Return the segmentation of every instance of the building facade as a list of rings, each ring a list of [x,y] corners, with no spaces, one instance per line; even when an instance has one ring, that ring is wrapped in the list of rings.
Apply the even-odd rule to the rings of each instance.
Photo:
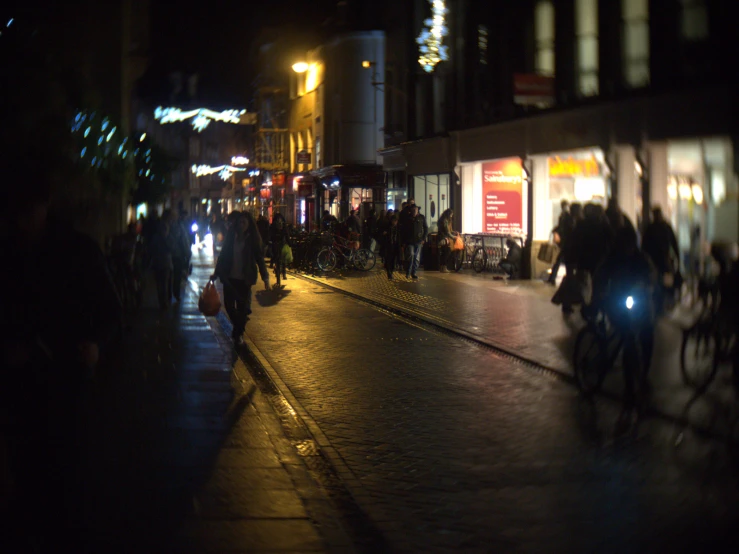
[[[385,37],[382,31],[364,31],[343,34],[304,55],[294,63],[290,89],[290,176],[286,184],[296,199],[296,225],[308,227],[314,225],[325,209],[340,218],[345,218],[352,208],[365,212],[372,207],[385,208],[384,177],[378,151],[384,144],[385,98],[381,79],[385,72]]]
[[[428,218],[436,210],[448,175],[449,197],[457,215],[455,226],[465,233],[519,234],[529,244],[534,277],[546,268],[536,266],[537,245],[548,240],[559,214],[560,200],[606,203],[615,198],[628,217],[641,228],[648,222],[650,206],[660,205],[676,230],[685,263],[692,267],[697,253],[706,241],[739,239],[739,189],[736,164],[736,87],[728,70],[736,61],[736,50],[730,47],[728,0],[547,0],[481,3],[464,0],[420,0],[414,3],[414,45],[419,54],[406,85],[409,110],[415,107],[416,116],[408,119],[409,141],[382,150],[388,173],[405,167],[409,195],[415,196]],[[445,49],[432,64],[422,54],[430,36],[422,31],[431,22]]]

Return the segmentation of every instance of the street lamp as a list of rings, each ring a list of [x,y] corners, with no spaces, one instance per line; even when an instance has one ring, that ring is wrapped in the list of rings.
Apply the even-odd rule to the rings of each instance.
[[[297,73],[302,73],[306,72],[309,68],[309,65],[305,62],[297,62],[292,65],[292,70]]]

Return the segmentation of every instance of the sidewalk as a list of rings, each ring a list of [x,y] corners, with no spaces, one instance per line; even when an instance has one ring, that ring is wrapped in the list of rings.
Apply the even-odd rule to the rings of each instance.
[[[157,552],[299,552],[353,551],[336,521],[322,489],[313,481],[303,459],[283,432],[278,415],[256,385],[216,322],[213,328],[197,309],[197,286],[205,283],[212,270],[212,257],[202,252],[194,255],[194,273],[184,287],[182,304],[164,312],[157,310],[153,282],[148,284],[146,301],[109,368],[99,376],[90,410],[90,450],[87,467],[87,513],[90,551]],[[317,505],[323,516],[315,516]]]
[[[308,277],[315,281],[404,312],[432,323],[474,338],[484,343],[562,374],[572,375],[572,359],[577,333],[584,323],[578,314],[564,318],[560,308],[550,302],[556,288],[539,281],[495,281],[489,273],[476,274],[471,270],[464,270],[459,273],[419,272],[420,280],[414,283],[398,271],[390,282],[381,267],[369,272],[343,271]],[[652,404],[657,411],[673,418],[687,418],[694,424],[723,434],[729,430],[716,414],[732,406],[734,395],[721,374],[709,392],[693,402],[694,391],[682,383],[679,359],[683,328],[689,324],[684,314],[661,319],[658,325],[654,357],[650,375],[655,387]],[[618,373],[613,371],[605,384],[605,389],[619,395],[623,389]]]

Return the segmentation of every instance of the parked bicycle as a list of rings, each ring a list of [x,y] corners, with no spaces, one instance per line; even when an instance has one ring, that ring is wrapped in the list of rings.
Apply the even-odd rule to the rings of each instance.
[[[358,243],[339,236],[334,236],[331,246],[325,247],[320,250],[317,255],[316,260],[317,265],[321,271],[328,272],[334,270],[341,259],[346,268],[355,268],[361,271],[368,271],[374,268],[376,261],[375,253],[370,250],[363,248],[358,248]]]

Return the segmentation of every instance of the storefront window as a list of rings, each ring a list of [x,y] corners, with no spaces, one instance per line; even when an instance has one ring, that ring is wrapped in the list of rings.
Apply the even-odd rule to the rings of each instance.
[[[414,197],[416,204],[420,207],[421,213],[425,216],[430,232],[436,232],[438,229],[438,220],[441,213],[450,207],[449,174],[433,174],[435,175],[414,176]]]
[[[648,85],[650,80],[649,61],[649,0],[622,0],[623,38],[623,62],[624,78],[627,84],[632,87],[640,87]]]
[[[401,207],[403,202],[407,202],[407,193],[406,189],[387,189],[386,203],[387,201],[386,210],[399,210]]]
[[[363,202],[373,202],[372,189],[366,188],[350,188],[349,193],[350,209],[358,210]]]

